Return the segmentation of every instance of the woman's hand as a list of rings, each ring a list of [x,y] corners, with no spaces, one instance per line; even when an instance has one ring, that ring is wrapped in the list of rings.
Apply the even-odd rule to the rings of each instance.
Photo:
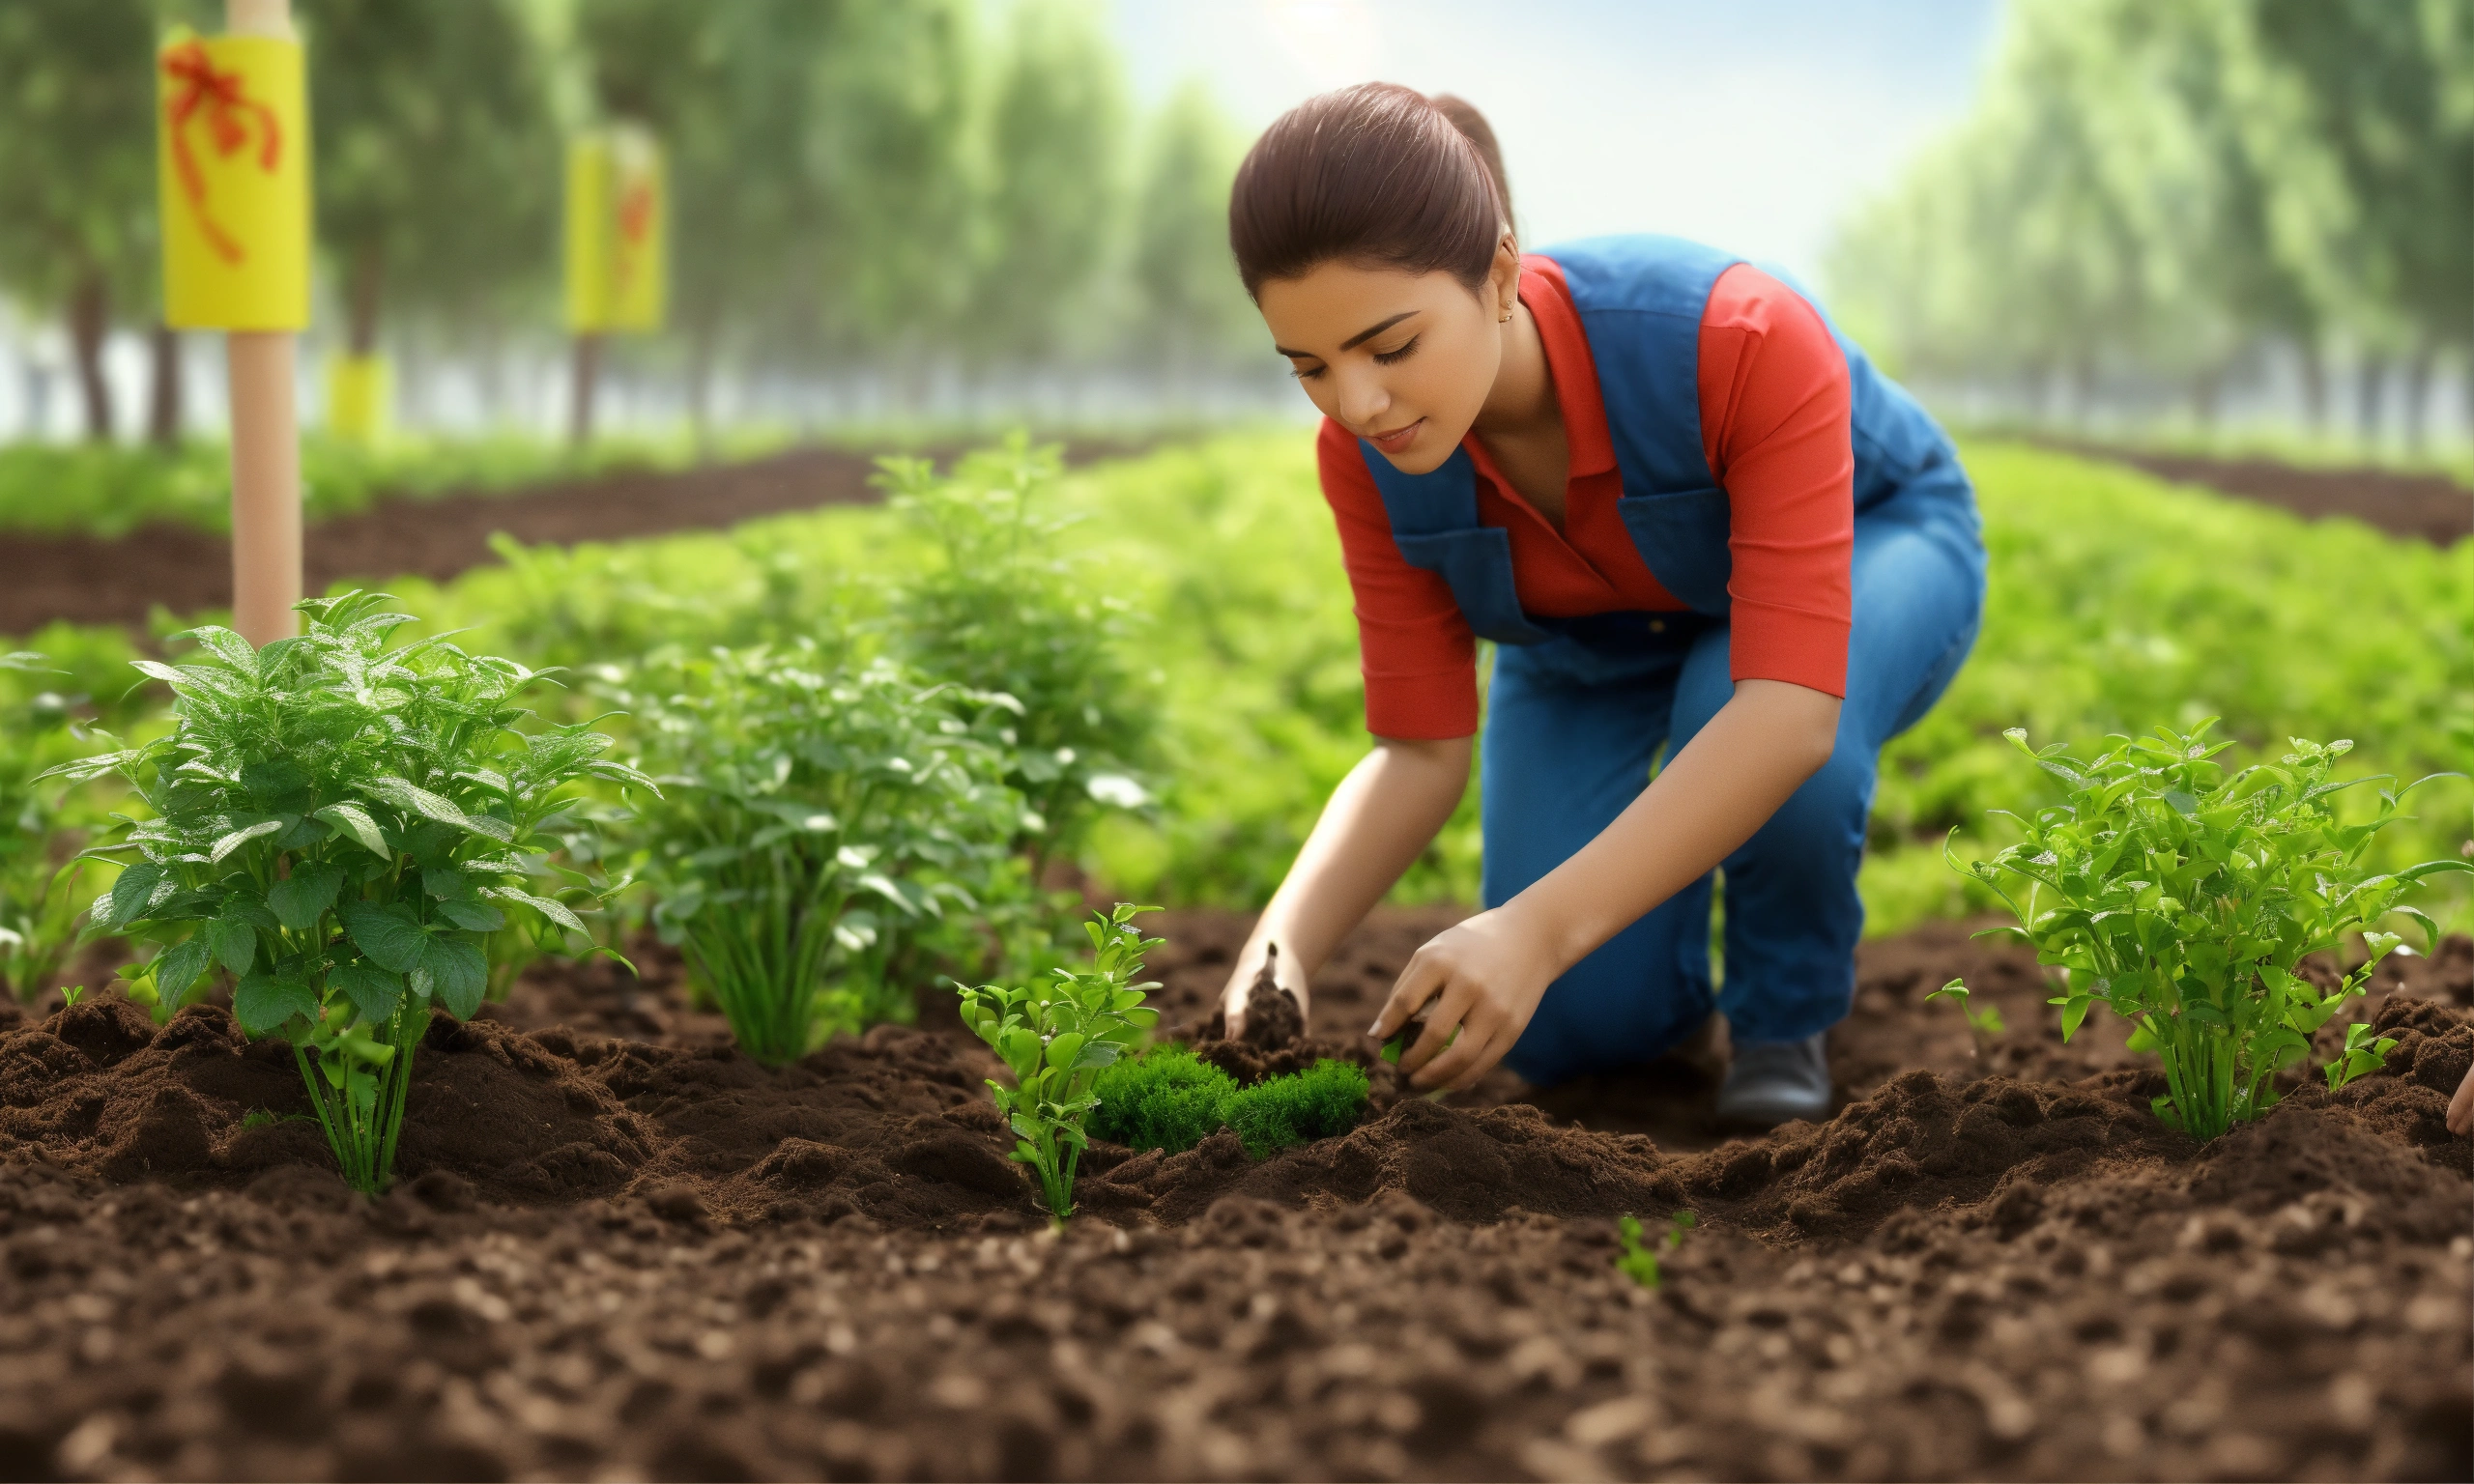
[[[1221,1003],[1225,1018],[1225,1035],[1232,1041],[1243,1037],[1250,997],[1267,961],[1272,965],[1274,981],[1295,997],[1302,1020],[1310,1004],[1308,975],[1296,954],[1279,952],[1277,940],[1265,939],[1250,942],[1240,954],[1221,995]]]
[[[1437,935],[1417,951],[1403,970],[1369,1034],[1379,1040],[1389,1039],[1431,1002],[1434,1006],[1422,1034],[1403,1053],[1398,1066],[1416,1088],[1463,1090],[1477,1082],[1510,1051],[1529,1022],[1549,985],[1565,966],[1557,959],[1551,936],[1538,929],[1516,902],[1473,917]]]
[[[2474,1132],[2474,1068],[2470,1068],[2449,1103],[2446,1116],[2446,1126],[2451,1132],[2461,1137]]]

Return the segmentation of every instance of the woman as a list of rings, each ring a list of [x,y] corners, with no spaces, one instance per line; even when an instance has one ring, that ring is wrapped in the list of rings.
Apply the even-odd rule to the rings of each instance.
[[[1750,265],[1673,238],[1605,238],[1522,256],[1492,132],[1466,103],[1373,83],[1312,99],[1272,125],[1242,164],[1231,198],[1231,243],[1245,285],[1324,421],[1318,462],[1356,597],[1372,750],[1337,789],[1232,972],[1223,1002],[1235,1028],[1262,966],[1305,1004],[1311,973],[1437,834],[1465,789],[1478,724],[1477,638],[1496,642],[1481,778],[1483,909],[1416,953],[1371,1029],[1383,1038],[1426,1013],[1402,1064],[1418,1087],[1466,1087],[1499,1061],[1537,1084],[1650,1060],[1723,1011],[1736,1051],[1716,1110],[1729,1125],[1764,1127],[1830,1110],[1823,1034],[1848,1011],[1862,913],[1855,884],[1880,747],[1930,708],[1967,655],[1977,628],[1985,564],[1971,491],[1944,434],[1793,290]],[[1708,949],[1712,870],[1726,874],[1724,985],[1713,997]]]

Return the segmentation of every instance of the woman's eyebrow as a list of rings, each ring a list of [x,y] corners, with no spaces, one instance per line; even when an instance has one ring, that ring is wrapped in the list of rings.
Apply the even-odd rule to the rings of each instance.
[[[1362,331],[1342,342],[1339,348],[1344,351],[1353,349],[1421,311],[1411,310],[1391,317]],[[1320,358],[1316,353],[1289,349],[1275,344],[1275,353],[1293,358]]]

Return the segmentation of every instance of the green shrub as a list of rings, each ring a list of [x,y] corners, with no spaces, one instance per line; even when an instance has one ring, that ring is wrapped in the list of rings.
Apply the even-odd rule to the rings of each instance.
[[[76,781],[116,773],[128,779],[147,812],[88,854],[107,861],[132,856],[92,911],[92,928],[161,950],[127,971],[129,995],[166,1019],[221,975],[232,976],[235,1015],[246,1035],[287,1040],[346,1181],[373,1194],[389,1180],[415,1050],[434,1007],[459,1019],[473,1014],[487,989],[487,937],[524,920],[550,945],[584,928],[569,905],[532,890],[569,785],[587,777],[647,787],[640,774],[599,757],[609,739],[576,726],[518,731],[530,713],[512,701],[543,677],[513,661],[470,655],[440,638],[389,648],[387,636],[410,617],[379,611],[387,595],[358,593],[302,603],[307,632],[255,650],[230,630],[206,626],[186,635],[201,651],[178,667],[139,660],[138,669],[173,686],[176,728],[153,741],[56,768]]]
[[[1224,1070],[1196,1057],[1189,1046],[1166,1044],[1116,1062],[1103,1071],[1092,1089],[1099,1101],[1091,1122],[1092,1131],[1107,1139],[1140,1150],[1157,1149],[1172,1154],[1193,1148],[1224,1125],[1222,1105],[1238,1091],[1235,1082]]]
[[[2364,864],[2374,837],[2397,820],[2401,792],[2381,787],[2371,818],[2345,823],[2334,804],[2341,791],[2387,778],[2332,781],[2333,767],[2353,744],[2294,741],[2280,760],[2229,772],[2214,759],[2233,744],[2205,741],[2206,723],[2187,736],[2160,727],[2155,738],[2115,737],[2091,762],[2069,757],[2059,744],[2032,751],[2019,728],[2006,735],[2065,785],[2067,801],[2018,819],[2026,839],[1988,861],[1962,866],[2012,910],[2020,926],[1991,929],[2030,942],[2040,962],[2066,970],[2060,1029],[2067,1041],[2097,1002],[2134,1021],[2133,1047],[2159,1053],[2171,1092],[2154,1102],[2161,1118],[2203,1140],[2262,1114],[2276,1097],[2270,1077],[2306,1057],[2313,1038],[2400,939],[2377,928],[2392,914],[2416,920],[2436,939],[2436,926],[2402,899],[2421,879],[2446,871],[2474,871],[2474,861],[2435,860],[2382,872]],[[2372,950],[2370,958],[2326,993],[2294,971],[2306,955],[2338,951],[2358,931]],[[2331,1086],[2378,1065],[2384,1053],[2352,1035]]]
[[[639,852],[656,901],[652,916],[665,940],[684,946],[693,977],[725,1013],[743,1050],[773,1066],[797,1060],[835,1033],[914,1013],[903,955],[925,926],[956,908],[976,916],[989,884],[1002,876],[1022,803],[1002,782],[1008,755],[985,734],[1019,708],[1009,699],[929,683],[889,661],[847,670],[812,640],[664,661],[647,666],[608,694],[639,707],[645,766],[660,778],[666,796],[640,813]]]
[[[1325,1058],[1307,1070],[1241,1088],[1222,1070],[1197,1058],[1189,1046],[1161,1046],[1108,1068],[1093,1088],[1100,1100],[1091,1130],[1139,1150],[1157,1149],[1172,1154],[1191,1149],[1224,1126],[1237,1132],[1251,1158],[1260,1159],[1288,1147],[1347,1132],[1361,1118],[1370,1091],[1365,1071],[1349,1063]]]
[[[1356,1125],[1368,1098],[1369,1086],[1365,1070],[1348,1062],[1324,1059],[1303,1071],[1268,1079],[1235,1093],[1221,1106],[1224,1122],[1239,1135],[1251,1156],[1259,1159],[1295,1145],[1345,1133]]]

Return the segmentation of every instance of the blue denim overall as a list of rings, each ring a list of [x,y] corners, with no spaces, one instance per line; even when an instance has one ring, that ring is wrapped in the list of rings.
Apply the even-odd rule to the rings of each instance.
[[[1716,277],[1740,259],[1673,238],[1631,236],[1591,240],[1545,251],[1563,270],[1596,363],[1623,490],[1618,510],[1652,574],[1689,610],[1558,619],[1526,614],[1517,599],[1508,533],[1479,522],[1473,464],[1461,450],[1429,474],[1408,476],[1362,443],[1403,557],[1445,577],[1475,633],[1497,643],[1482,749],[1482,899],[1493,907],[1577,853],[1639,795],[1662,751],[1679,751],[1733,696],[1729,652],[1730,504],[1703,455],[1697,382],[1700,321]],[[1649,1060],[1694,1032],[1715,1005],[1739,1044],[1797,1041],[1831,1026],[1849,1011],[1863,911],[1856,885],[1881,746],[1929,711],[1968,655],[1979,626],[1986,562],[1971,488],[1947,438],[1921,408],[1839,333],[1851,379],[1854,485],[1853,616],[1846,693],[1833,757],[1725,863],[1724,990],[1713,997],[1709,953],[1712,879],[1706,875],[1586,956],[1551,986],[1506,1065],[1536,1084]]]

